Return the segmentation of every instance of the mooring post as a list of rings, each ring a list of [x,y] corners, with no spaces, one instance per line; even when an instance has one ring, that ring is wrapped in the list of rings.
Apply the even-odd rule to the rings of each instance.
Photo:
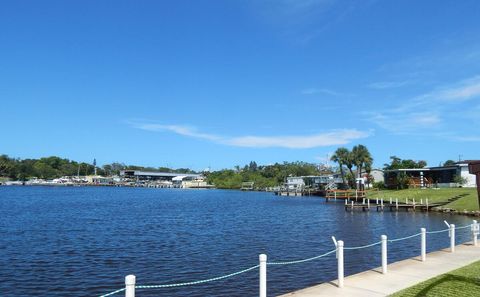
[[[387,236],[385,235],[381,235],[381,249],[382,255],[381,253],[382,269],[382,274],[386,274],[387,272]]]
[[[450,224],[449,237],[450,235],[450,252],[453,253],[455,252],[455,226],[454,224]]]
[[[135,287],[136,279],[135,275],[127,275],[125,278],[125,297],[135,297]]]
[[[378,196],[376,199],[376,203],[378,206]]]
[[[351,211],[353,212],[354,203],[352,199],[351,204]]]
[[[477,240],[478,234],[480,230],[479,229],[479,225],[476,220],[473,220],[472,229],[472,237],[473,245],[476,246],[478,245]]]
[[[259,297],[267,297],[267,255],[265,254],[260,254],[259,257]]]
[[[340,241],[337,241],[337,248],[338,276],[338,286],[339,288],[343,288],[344,286],[344,255],[343,253],[344,243],[342,240],[338,240]]]
[[[370,201],[371,200],[367,199],[367,208],[370,209]]]
[[[398,210],[398,198],[396,198],[395,201],[396,207],[397,212]]]
[[[426,209],[428,213],[428,198],[426,198]]]
[[[421,261],[424,262],[426,261],[426,228],[421,228]]]

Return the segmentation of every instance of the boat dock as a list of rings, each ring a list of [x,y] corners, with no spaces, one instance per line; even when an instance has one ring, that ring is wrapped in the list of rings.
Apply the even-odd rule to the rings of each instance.
[[[392,211],[399,211],[403,210],[408,211],[422,211],[427,212],[431,210],[432,208],[441,206],[446,203],[428,203],[428,199],[425,200],[425,203],[423,203],[423,198],[419,204],[415,200],[403,202],[398,202],[397,198],[394,202],[391,198],[389,202],[384,203],[384,199],[371,199],[363,198],[362,202],[358,202],[345,200],[345,211],[352,211],[356,210],[369,211],[372,209],[376,209],[376,211],[383,211],[387,210]]]

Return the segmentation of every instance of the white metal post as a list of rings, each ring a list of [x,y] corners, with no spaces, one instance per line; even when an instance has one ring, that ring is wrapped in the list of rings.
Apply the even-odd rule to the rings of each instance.
[[[259,297],[266,297],[267,295],[267,255],[263,254],[260,254],[259,257]]]
[[[395,199],[396,207],[397,212],[398,210],[398,198]]]
[[[451,253],[454,253],[455,251],[455,226],[454,224],[450,224],[450,229],[449,233],[450,237],[450,249]]]
[[[421,228],[421,260],[422,262],[426,261],[426,230],[425,228]]]
[[[343,288],[344,286],[344,254],[343,255],[344,242],[341,240],[340,239],[337,243],[337,250],[338,270],[338,286],[339,288]]]
[[[387,236],[385,235],[381,235],[381,249],[382,255],[381,253],[382,269],[382,273],[385,274],[387,273]]]
[[[476,220],[473,220],[472,229],[472,237],[473,245],[476,246],[477,246],[477,239],[479,230],[479,226]]]
[[[135,287],[136,279],[135,275],[127,275],[125,278],[125,297],[135,297]]]

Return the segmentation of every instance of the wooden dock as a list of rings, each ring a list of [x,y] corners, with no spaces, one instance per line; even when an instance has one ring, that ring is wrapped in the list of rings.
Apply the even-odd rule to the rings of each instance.
[[[345,211],[352,211],[361,209],[363,211],[369,211],[374,208],[377,211],[383,211],[387,210],[392,211],[399,211],[403,210],[408,211],[423,211],[427,212],[433,208],[443,205],[443,203],[422,204],[414,203],[398,203],[397,201],[393,203],[385,203],[381,200],[364,199],[361,203],[352,201],[354,200],[349,201],[345,200]]]

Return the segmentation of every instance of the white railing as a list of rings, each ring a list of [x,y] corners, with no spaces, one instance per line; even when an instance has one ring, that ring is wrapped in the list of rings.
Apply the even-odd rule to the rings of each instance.
[[[341,289],[344,285],[344,259],[343,255],[345,250],[356,250],[368,248],[381,244],[381,259],[382,273],[386,275],[388,270],[387,255],[387,245],[394,242],[406,240],[419,236],[421,237],[420,246],[420,253],[421,261],[426,261],[426,240],[427,234],[434,234],[448,232],[450,240],[450,252],[455,253],[455,230],[460,230],[470,228],[473,245],[477,246],[478,236],[480,228],[475,219],[472,224],[459,227],[444,221],[449,228],[435,231],[428,231],[424,228],[421,228],[419,233],[400,238],[392,239],[388,239],[386,235],[380,235],[380,241],[366,245],[353,247],[344,246],[343,240],[337,240],[332,236],[335,247],[335,249],[320,255],[304,259],[287,261],[271,262],[267,262],[267,255],[263,254],[259,254],[259,264],[236,272],[225,275],[212,278],[195,281],[179,283],[155,285],[136,285],[136,279],[135,275],[129,275],[125,277],[125,287],[100,296],[101,297],[111,296],[125,291],[125,297],[135,297],[135,289],[145,289],[166,288],[195,285],[216,281],[236,276],[259,268],[259,297],[267,297],[267,266],[297,264],[315,260],[325,257],[336,252],[337,264],[337,286]]]

